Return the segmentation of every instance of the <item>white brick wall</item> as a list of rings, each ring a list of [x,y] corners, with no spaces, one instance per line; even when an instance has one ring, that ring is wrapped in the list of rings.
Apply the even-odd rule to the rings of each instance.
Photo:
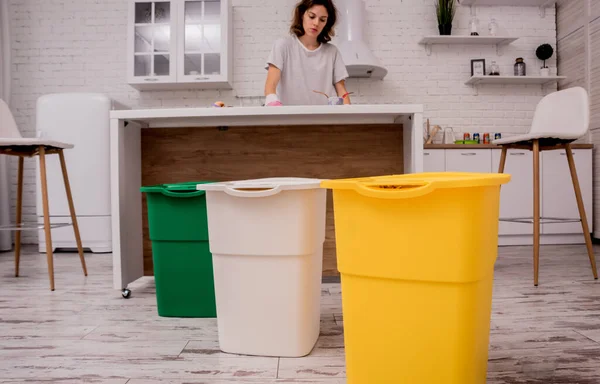
[[[262,95],[265,73],[262,67],[274,39],[287,33],[291,12],[296,0],[234,0],[234,91],[183,91],[139,92],[125,84],[126,48],[127,0],[10,0],[13,61],[12,109],[24,136],[33,136],[35,128],[35,101],[41,95],[52,92],[79,91],[103,92],[132,108],[206,106],[218,99],[232,105],[240,105],[235,95]],[[555,14],[552,9],[541,19],[536,7],[481,7],[477,9],[481,30],[485,31],[490,18],[495,16],[503,33],[521,38],[504,49],[504,56],[497,56],[495,46],[433,46],[432,56],[427,56],[424,47],[418,44],[421,36],[438,34],[433,2],[425,0],[365,0],[367,7],[367,41],[390,72],[383,81],[352,79],[348,82],[348,89],[356,93],[352,98],[354,103],[422,103],[432,123],[453,127],[455,131],[500,132],[522,132],[528,129],[535,105],[546,91],[539,86],[482,86],[477,96],[464,82],[470,75],[470,59],[485,58],[487,68],[495,59],[501,67],[501,74],[511,74],[515,57],[525,57],[529,74],[538,74],[540,64],[534,54],[536,46],[546,42],[556,46]],[[34,163],[27,160],[24,206],[24,219],[35,220]],[[468,34],[469,8],[459,7],[452,34]],[[24,242],[37,242],[37,234],[25,232]],[[13,213],[16,188],[13,184]],[[549,64],[555,68],[555,56]],[[16,175],[13,162],[13,180]]]

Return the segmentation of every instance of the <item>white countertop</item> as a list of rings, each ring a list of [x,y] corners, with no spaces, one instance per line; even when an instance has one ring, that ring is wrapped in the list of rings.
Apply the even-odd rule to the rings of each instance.
[[[343,124],[389,124],[400,123],[402,118],[417,113],[423,113],[423,105],[417,104],[384,104],[380,105],[300,106],[266,107],[182,108],[161,108],[149,109],[115,110],[110,112],[110,118],[115,119],[143,122],[149,127],[193,127],[226,125],[231,126],[276,125]]]

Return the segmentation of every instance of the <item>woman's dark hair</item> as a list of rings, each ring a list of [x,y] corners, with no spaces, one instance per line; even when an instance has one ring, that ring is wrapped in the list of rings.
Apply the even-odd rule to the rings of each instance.
[[[328,43],[335,34],[333,28],[337,19],[337,10],[332,0],[302,0],[296,5],[290,30],[290,32],[299,37],[304,35],[305,31],[303,27],[303,17],[306,11],[314,6],[319,5],[324,6],[328,13],[327,22],[320,35],[318,36],[317,41],[321,43]]]

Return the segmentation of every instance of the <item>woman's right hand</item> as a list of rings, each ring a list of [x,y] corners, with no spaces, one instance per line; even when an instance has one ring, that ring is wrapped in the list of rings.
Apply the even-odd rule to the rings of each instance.
[[[278,98],[276,94],[276,90],[281,77],[281,70],[275,66],[269,63],[269,67],[265,86],[265,96],[266,94],[265,106],[282,106],[282,104]]]

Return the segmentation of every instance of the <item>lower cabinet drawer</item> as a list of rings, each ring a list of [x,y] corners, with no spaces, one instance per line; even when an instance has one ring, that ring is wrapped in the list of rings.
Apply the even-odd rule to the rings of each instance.
[[[471,172],[488,173],[492,172],[492,156],[491,158],[492,150],[490,149],[451,149],[445,151],[446,171],[451,172]]]

